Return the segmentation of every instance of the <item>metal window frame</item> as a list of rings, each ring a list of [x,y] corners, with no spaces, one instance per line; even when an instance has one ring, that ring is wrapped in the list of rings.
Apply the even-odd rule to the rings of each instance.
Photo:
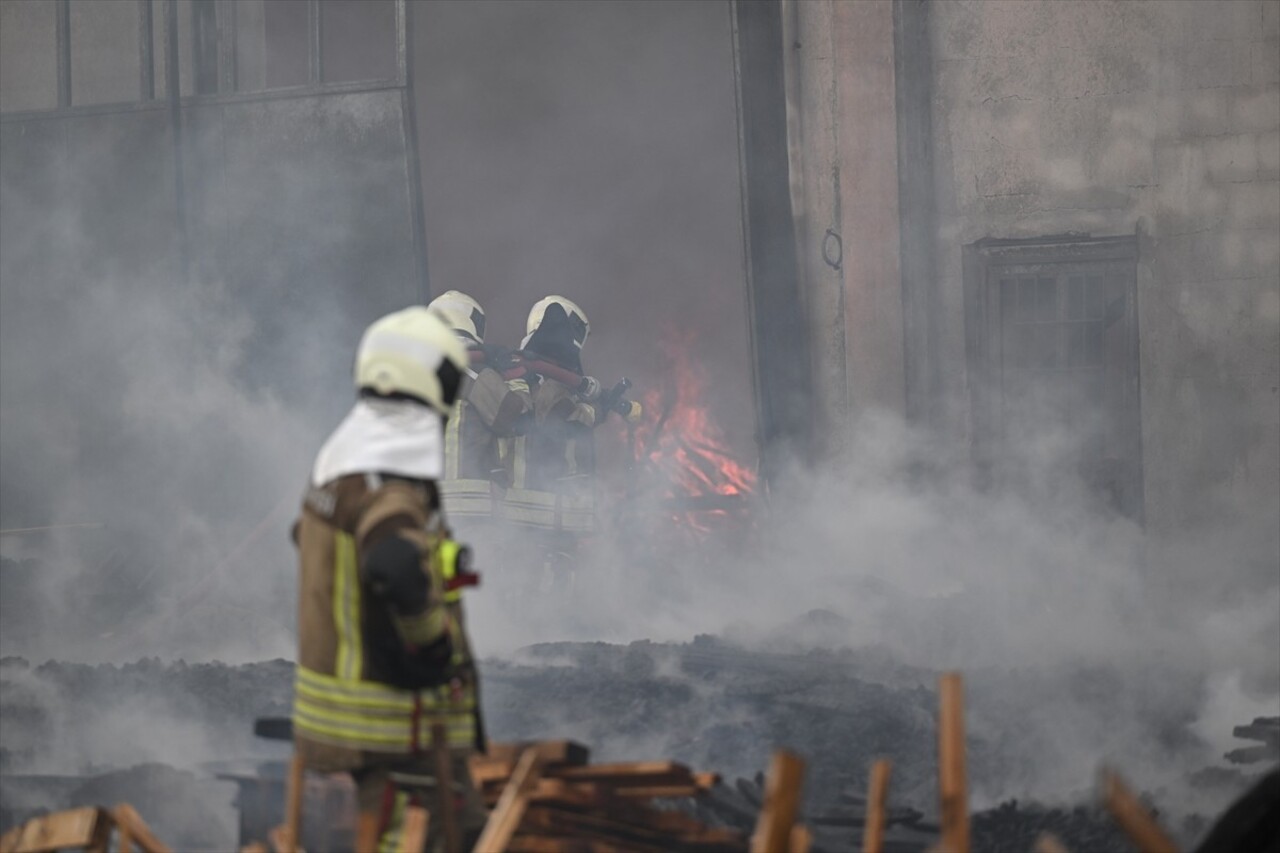
[[[323,60],[321,0],[308,0],[308,59],[309,81],[305,84],[243,92],[237,90],[236,56],[237,41],[234,23],[234,4],[228,0],[217,0],[218,36],[218,92],[179,96],[181,105],[225,104],[410,88],[410,0],[394,0],[396,69],[394,77],[331,83],[323,82]],[[168,101],[157,101],[155,95],[156,70],[153,43],[155,20],[152,0],[138,0],[140,91],[137,100],[73,106],[71,98],[70,0],[53,0],[56,4],[57,106],[52,108],[1,112],[0,122],[18,122],[72,116],[85,116],[167,109]],[[177,58],[177,36],[169,31],[166,23],[166,50]],[[157,0],[162,3],[162,17],[171,13],[170,0]],[[171,70],[167,67],[163,70],[168,78]]]
[[[1129,352],[1125,356],[1127,390],[1126,426],[1134,431],[1129,440],[1137,477],[1132,485],[1136,503],[1130,515],[1140,523],[1144,514],[1139,335],[1137,285],[1143,233],[1137,228],[1132,234],[1105,236],[1072,233],[1025,239],[986,238],[964,246],[962,252],[965,319],[965,341],[970,401],[970,444],[980,483],[989,486],[995,469],[1002,431],[1001,409],[1003,402],[1000,379],[1003,367],[1001,337],[1002,331],[998,287],[993,285],[993,272],[1030,267],[1079,266],[1125,266],[1125,295],[1128,302],[1125,333]]]

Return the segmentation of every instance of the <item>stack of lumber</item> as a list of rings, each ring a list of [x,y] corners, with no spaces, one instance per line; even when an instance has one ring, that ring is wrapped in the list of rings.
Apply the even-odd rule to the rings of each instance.
[[[83,807],[36,817],[0,836],[0,852],[5,853],[51,853],[59,850],[72,849],[83,850],[89,853],[106,853],[111,847],[112,833],[116,834],[116,849],[122,853],[131,853],[135,845],[144,853],[171,853],[170,849],[155,837],[146,823],[131,805],[123,803],[110,810],[99,807]]]
[[[492,744],[487,755],[474,757],[471,764],[472,779],[493,811],[477,849],[518,853],[624,853],[657,851],[746,851],[748,842],[738,830],[709,827],[669,804],[663,809],[655,800],[698,797],[720,781],[716,774],[691,772],[687,766],[671,761],[590,764],[587,747],[571,741],[550,741],[526,744]]]

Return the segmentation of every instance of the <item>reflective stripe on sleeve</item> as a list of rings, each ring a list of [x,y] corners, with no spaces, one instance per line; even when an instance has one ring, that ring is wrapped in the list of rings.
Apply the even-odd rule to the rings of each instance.
[[[358,577],[355,541],[352,535],[340,531],[335,533],[335,549],[333,609],[334,622],[338,640],[336,667],[338,675],[344,679],[355,680],[360,677],[362,670],[362,642],[360,618],[360,586]]]

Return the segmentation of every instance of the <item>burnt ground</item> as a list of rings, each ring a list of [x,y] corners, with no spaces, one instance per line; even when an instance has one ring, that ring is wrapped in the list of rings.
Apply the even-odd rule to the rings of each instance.
[[[905,815],[895,834],[905,849],[922,849],[935,811],[935,674],[901,665],[874,651],[751,650],[704,636],[686,644],[555,643],[529,647],[510,660],[486,661],[482,670],[488,730],[492,739],[572,738],[592,746],[594,760],[672,758],[725,775],[714,818],[729,823],[748,821],[760,788],[755,780],[774,746],[786,746],[807,758],[806,811],[825,849],[850,849],[868,768],[877,756],[894,760],[891,803]],[[283,746],[252,737],[255,717],[288,715],[293,664],[280,660],[237,666],[146,660],[123,666],[44,663],[7,658],[0,662],[0,816],[4,828],[36,809],[129,800],[179,849],[227,849],[235,841],[234,787],[214,780],[215,772],[252,770],[259,761],[283,758]],[[1106,818],[1090,807],[1097,755],[1113,761],[1158,804],[1190,785],[1201,814],[1165,812],[1164,822],[1186,843],[1203,833],[1207,818],[1244,787],[1248,775],[1232,769],[1179,775],[1176,755],[1202,756],[1204,747],[1190,733],[1196,691],[1172,674],[1135,683],[1113,670],[1093,668],[1052,673],[978,672],[967,674],[969,749],[975,851],[1026,850],[1041,830],[1055,831],[1072,850],[1127,850]],[[1167,773],[1156,774],[1150,757],[1162,755]],[[1098,753],[1074,760],[1090,741]],[[1082,726],[1094,714],[1102,726]]]

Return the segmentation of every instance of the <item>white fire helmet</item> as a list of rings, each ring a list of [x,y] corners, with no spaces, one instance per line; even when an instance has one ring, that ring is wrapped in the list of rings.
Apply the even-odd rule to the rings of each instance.
[[[455,331],[479,344],[484,343],[485,321],[485,314],[479,303],[475,299],[464,293],[456,290],[450,290],[441,294],[429,303],[428,308],[437,311]]]
[[[362,336],[356,355],[354,377],[357,390],[369,390],[382,396],[403,395],[418,400],[446,417],[452,414],[458,395],[461,380],[468,363],[468,355],[460,339],[434,311],[422,306],[413,306],[385,316],[371,324]]]
[[[577,304],[562,296],[550,295],[535,303],[528,316],[526,327],[526,335],[521,343],[521,348],[526,348],[534,334],[542,324],[548,309],[554,305],[560,307],[567,316],[574,344],[580,350],[583,346],[590,330],[590,323],[585,313]]]

